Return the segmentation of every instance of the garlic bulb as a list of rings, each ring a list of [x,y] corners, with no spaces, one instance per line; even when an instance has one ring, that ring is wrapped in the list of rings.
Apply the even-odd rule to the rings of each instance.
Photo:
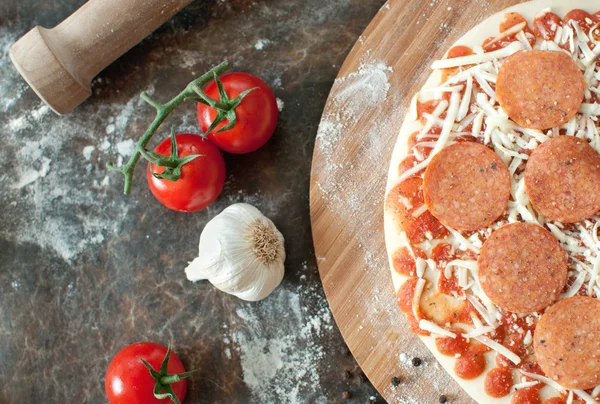
[[[285,256],[284,239],[271,220],[267,218],[257,209],[249,204],[239,203],[230,206],[207,223],[200,236],[199,249],[199,257],[195,258],[185,270],[188,279],[192,281],[207,280],[220,290],[248,301],[256,301],[264,299],[279,285],[283,277]]]

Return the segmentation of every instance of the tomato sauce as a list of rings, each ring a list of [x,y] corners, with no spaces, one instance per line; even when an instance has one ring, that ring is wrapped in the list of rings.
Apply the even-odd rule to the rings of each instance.
[[[453,139],[457,142],[473,142],[477,141],[477,139],[471,135],[460,135],[462,136],[458,136]],[[464,129],[464,131],[468,132],[471,131],[472,125],[472,123],[469,123]]]
[[[533,29],[536,36],[537,37],[544,40],[553,40],[556,34],[557,28],[565,25],[561,18],[557,15],[551,12],[548,12],[536,18],[533,21]]]
[[[506,333],[503,327],[498,327],[490,334],[490,338],[497,342],[501,343],[504,340]]]
[[[417,335],[425,336],[429,336],[431,334],[427,331],[423,330],[419,327],[419,322],[417,321],[412,313],[406,313],[406,317],[408,322],[409,322],[409,327],[410,331]]]
[[[419,278],[413,278],[406,281],[399,289],[396,295],[397,302],[401,310],[405,313],[412,313],[412,302],[415,291],[416,284]]]
[[[419,119],[420,119],[422,124],[425,124],[427,120],[424,116],[424,114],[432,114],[438,105],[440,101],[439,99],[433,99],[435,100],[430,100],[423,102],[417,102],[417,115]]]
[[[530,44],[533,46],[536,40],[534,33],[529,27],[525,18],[519,13],[514,12],[505,14],[504,20],[501,23],[499,29],[500,33],[504,32],[516,25],[525,22],[526,24],[523,30]],[[487,52],[498,50],[505,47],[512,42],[516,41],[516,34],[512,34],[494,42],[495,37],[486,38],[483,43],[483,49]]]
[[[453,310],[444,318],[444,323],[451,323],[474,324],[470,313],[476,312],[471,303],[466,300],[462,302],[461,307],[455,310]],[[462,289],[459,288],[458,294],[460,295],[462,293]]]
[[[393,268],[397,273],[405,276],[412,277],[416,276],[416,264],[414,259],[407,247],[400,247],[392,256]],[[417,248],[413,247],[414,252],[416,256],[422,258],[427,258],[423,251]]]
[[[526,389],[521,389],[513,393],[511,397],[510,404],[542,404],[541,398],[539,393],[536,389],[532,388],[524,388]]]
[[[566,399],[562,397],[553,397],[548,399],[547,399],[542,403],[545,404],[566,404]]]
[[[462,293],[462,289],[459,285],[455,274],[452,274],[451,278],[446,278],[443,273],[441,273],[438,282],[438,287],[440,292],[449,295],[453,295],[452,291],[459,295]]]
[[[415,157],[416,156],[418,156],[418,159],[422,161],[423,160],[424,160],[429,156],[433,149],[433,147],[429,145],[425,145],[422,143],[418,143],[414,148]]]
[[[407,142],[409,150],[410,149],[411,149],[418,143],[417,136],[420,132],[421,131],[416,131],[410,135]]]
[[[408,141],[408,145],[409,149],[413,150],[413,153],[416,158],[418,154],[421,157],[416,160],[422,161],[427,158],[433,149],[433,147],[424,144],[424,142],[431,142],[437,140],[429,136],[419,140],[416,136],[421,132],[415,132],[409,137]]]
[[[499,353],[498,353],[495,359],[495,363],[497,367],[505,367],[510,368],[514,367],[514,365],[512,361],[511,361],[503,355]]]
[[[452,245],[448,243],[440,243],[433,247],[431,254],[433,260],[439,265],[443,263],[447,263],[449,261],[453,260],[455,256]]]
[[[476,378],[482,374],[486,367],[486,360],[483,353],[480,349],[476,349],[472,345],[469,349],[456,359],[454,366],[454,370],[457,376],[466,380],[471,380]]]
[[[484,389],[487,394],[492,397],[498,398],[503,397],[509,394],[512,386],[514,382],[513,374],[509,368],[494,368],[487,373],[484,380]]]
[[[439,104],[441,99],[434,99],[423,102],[417,102],[417,107],[416,107],[418,119],[420,120],[421,124],[425,125],[427,122],[427,117],[426,119],[425,114],[431,115]],[[429,133],[433,134],[437,134],[441,133],[441,127],[435,124],[429,132]],[[450,100],[449,99],[450,93],[445,93],[442,95],[442,99]],[[446,111],[445,111],[439,115],[439,119],[444,119],[446,115]]]
[[[532,373],[540,375],[545,376],[545,375],[539,364],[536,362],[528,362],[526,363],[522,363],[519,367],[523,370],[529,373]],[[526,381],[533,381],[534,379],[525,376]]]
[[[445,337],[435,338],[436,346],[439,352],[444,355],[449,356],[454,356],[457,354],[462,354],[467,351],[469,347],[469,343],[462,335],[458,334],[455,338]]]
[[[449,50],[447,54],[447,58],[454,58],[468,56],[474,54],[473,50],[469,47],[465,46],[455,46]]]
[[[408,210],[410,211],[419,208],[424,202],[423,192],[422,187],[423,180],[420,178],[408,178],[408,179],[397,185],[395,189],[393,190],[398,198],[406,198],[406,203],[413,207]],[[398,199],[397,202],[403,208],[407,209],[407,207],[404,202],[403,202]]]
[[[419,177],[410,177],[391,190],[386,198],[386,207],[392,212],[394,220],[399,227],[404,228],[414,221],[416,219],[412,214],[415,210],[420,208],[424,202],[422,190],[422,179]]]
[[[474,54],[473,50],[466,46],[455,46],[448,51],[446,56],[448,59],[453,58],[462,57]],[[456,74],[459,70],[459,68],[448,68],[446,69],[442,69],[442,75],[441,82],[445,82],[448,78]],[[450,96],[450,93],[444,93],[445,99],[449,100]],[[467,69],[469,65],[463,67]]]
[[[414,296],[416,284],[419,278],[412,278],[405,282],[399,289],[396,295],[397,302],[402,312],[405,313],[411,331],[416,334],[425,336],[430,335],[430,333],[419,328],[419,323],[414,316],[412,306],[412,301]],[[419,316],[426,318],[419,310]]]
[[[583,31],[587,34],[590,29],[594,24],[594,17],[587,12],[579,9],[574,9],[569,12],[565,15],[564,19],[567,23],[571,21],[575,21]]]
[[[413,220],[408,222],[404,229],[411,244],[417,244],[429,238],[436,239],[446,237],[449,233],[445,226],[428,211],[426,211]]]
[[[400,162],[398,169],[398,175],[402,175],[405,172],[413,168],[419,162],[414,155],[410,155],[406,157]],[[412,175],[411,177],[418,177],[424,171],[422,170]]]
[[[526,320],[506,311],[502,311],[501,324],[500,328],[504,329],[504,335],[502,339],[498,341],[522,359],[524,359],[527,355],[527,348],[524,344],[524,340],[529,330],[533,337],[533,331],[535,328],[535,323],[528,324]],[[499,354],[496,361],[498,366],[512,366],[512,362],[508,361],[508,359]]]

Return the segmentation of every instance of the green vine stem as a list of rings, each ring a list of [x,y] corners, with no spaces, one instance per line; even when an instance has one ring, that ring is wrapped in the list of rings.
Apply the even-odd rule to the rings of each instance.
[[[168,374],[168,364],[171,354],[171,344],[169,343],[166,355],[161,364],[159,371],[154,370],[152,366],[148,362],[143,359],[138,357],[146,368],[148,369],[155,382],[155,385],[153,391],[154,396],[158,399],[163,399],[170,398],[173,404],[181,404],[172,387],[172,384],[176,383],[191,376],[199,370],[195,370],[186,372],[179,374]]]
[[[174,109],[185,100],[191,100],[205,104],[210,105],[201,87],[219,75],[225,72],[229,66],[228,62],[224,61],[187,85],[185,89],[172,99],[165,104],[161,104],[151,99],[147,92],[143,92],[140,97],[147,103],[156,109],[156,117],[143,135],[136,144],[136,150],[127,163],[120,167],[116,167],[112,161],[107,162],[106,167],[113,171],[117,171],[123,174],[125,178],[124,194],[128,195],[131,190],[134,169],[142,154],[147,154],[146,146],[160,126]]]

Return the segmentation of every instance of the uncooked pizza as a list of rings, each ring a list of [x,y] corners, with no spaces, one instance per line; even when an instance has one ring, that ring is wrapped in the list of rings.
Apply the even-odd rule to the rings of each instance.
[[[398,303],[412,332],[418,334],[450,373],[473,398],[481,403],[595,403],[600,401],[600,82],[600,12],[571,8],[594,3],[575,0],[571,2],[535,2],[523,4],[488,19],[464,36],[441,60],[433,62],[431,77],[414,97],[397,142],[390,167],[385,204],[386,243]]]

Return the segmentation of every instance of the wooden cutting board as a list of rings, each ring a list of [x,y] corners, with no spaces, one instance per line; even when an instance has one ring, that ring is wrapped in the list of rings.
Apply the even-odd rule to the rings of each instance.
[[[441,369],[421,342],[407,330],[404,317],[396,305],[384,242],[383,225],[383,201],[389,162],[394,145],[411,97],[422,86],[429,75],[431,62],[442,57],[457,39],[488,16],[520,2],[513,0],[389,0],[373,19],[348,56],[328,97],[315,146],[311,176],[310,205],[313,238],[320,274],[333,315],[350,349],[368,378],[389,403],[435,403],[443,393],[453,403],[472,403],[472,399]],[[409,361],[416,356],[424,360],[424,364],[415,369]],[[402,383],[397,388],[391,385],[392,376],[398,376]]]

